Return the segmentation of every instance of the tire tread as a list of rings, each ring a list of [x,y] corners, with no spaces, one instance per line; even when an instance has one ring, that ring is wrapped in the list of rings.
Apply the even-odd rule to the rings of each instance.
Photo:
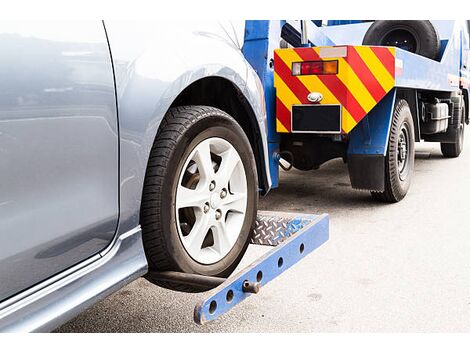
[[[165,271],[169,270],[180,271],[178,265],[172,257],[166,243],[160,220],[162,206],[161,191],[164,186],[164,182],[167,175],[166,170],[174,155],[175,146],[183,139],[186,131],[193,125],[210,116],[217,115],[235,121],[231,116],[215,107],[190,105],[171,108],[162,120],[149,156],[143,191],[140,218],[144,246],[150,270]],[[198,292],[202,289],[185,284],[165,282],[154,279],[150,273],[145,276],[150,281],[162,287],[183,292]]]

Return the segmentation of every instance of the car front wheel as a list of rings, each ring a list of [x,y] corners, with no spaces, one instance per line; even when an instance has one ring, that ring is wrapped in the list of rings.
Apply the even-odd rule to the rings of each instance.
[[[176,290],[194,292],[202,289],[190,285],[160,281],[156,275],[151,274],[155,271],[174,271],[212,276],[226,277],[235,269],[247,248],[250,231],[256,215],[258,192],[256,165],[250,144],[243,130],[233,118],[219,109],[203,106],[188,106],[172,108],[163,120],[150,155],[143,193],[141,217],[144,245],[150,268],[147,278],[158,285]]]

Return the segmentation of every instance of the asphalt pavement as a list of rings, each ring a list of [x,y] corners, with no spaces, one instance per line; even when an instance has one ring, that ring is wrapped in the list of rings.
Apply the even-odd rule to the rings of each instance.
[[[57,330],[61,332],[470,332],[470,138],[466,139],[465,150],[459,159],[443,159],[437,143],[419,144],[412,186],[406,198],[398,204],[381,204],[371,199],[369,193],[351,189],[346,166],[341,160],[330,161],[318,170],[303,172],[294,170],[281,173],[280,187],[261,200],[260,208],[264,210],[330,214],[330,239],[326,244],[263,288],[259,294],[251,297],[216,321],[203,326],[196,325],[192,319],[194,305],[203,295],[172,292],[153,285],[142,279],[137,280],[89,309]],[[251,248],[241,265],[246,265],[258,257],[263,249]]]

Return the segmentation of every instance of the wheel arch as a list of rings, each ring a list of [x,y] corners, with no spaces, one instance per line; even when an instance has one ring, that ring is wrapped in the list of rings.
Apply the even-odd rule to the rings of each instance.
[[[257,117],[249,101],[239,87],[229,80],[222,77],[212,76],[199,79],[193,82],[184,89],[176,98],[169,108],[180,106],[189,105],[203,105],[215,107],[225,112],[233,117],[240,125],[246,134],[250,142],[251,147],[255,157],[257,169],[259,187],[265,189],[269,189],[269,183],[265,165],[265,157],[262,134]]]
[[[262,146],[264,153],[254,153],[260,166],[261,154],[265,160],[263,167],[259,166],[258,172],[266,173],[270,187],[271,181],[268,158],[267,124],[262,85],[231,36],[224,26],[217,22],[199,21],[182,25],[169,36],[157,34],[169,32],[168,25],[160,22],[146,21],[127,22],[117,21],[106,21],[106,29],[114,67],[115,85],[115,92],[118,108],[119,132],[119,194],[120,212],[118,232],[123,233],[139,225],[139,216],[142,193],[150,153],[163,118],[175,101],[183,102],[182,94],[196,87],[199,80],[213,77],[222,78],[231,83],[230,92],[236,91],[239,105],[242,95],[249,104],[249,108],[241,116],[250,116],[253,124],[260,133],[262,141],[257,144]],[[206,89],[207,95],[215,89]]]

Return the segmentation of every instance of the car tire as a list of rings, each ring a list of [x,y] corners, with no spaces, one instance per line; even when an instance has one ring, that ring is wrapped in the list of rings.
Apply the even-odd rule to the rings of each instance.
[[[370,27],[366,33],[363,40],[363,45],[395,46],[403,49],[431,59],[436,59],[440,51],[440,42],[439,37],[434,27],[430,21],[425,20],[421,21],[403,20],[380,20],[374,22]]]
[[[396,104],[394,109],[385,162],[384,185],[384,191],[380,192],[372,191],[371,193],[374,198],[383,202],[394,203],[403,199],[409,190],[414,168],[414,162],[415,140],[413,120],[410,109],[407,102],[401,98]]]
[[[145,252],[149,263],[149,272],[145,277],[150,281],[160,286],[175,290],[189,292],[200,292],[208,289],[189,284],[174,283],[162,280],[152,273],[164,271],[172,271],[219,277],[226,277],[232,273],[244,254],[248,245],[250,232],[256,216],[258,197],[258,185],[255,159],[248,139],[239,124],[228,114],[214,107],[202,106],[172,107],[164,118],[158,132],[149,158],[142,197],[141,214],[141,222]]]

